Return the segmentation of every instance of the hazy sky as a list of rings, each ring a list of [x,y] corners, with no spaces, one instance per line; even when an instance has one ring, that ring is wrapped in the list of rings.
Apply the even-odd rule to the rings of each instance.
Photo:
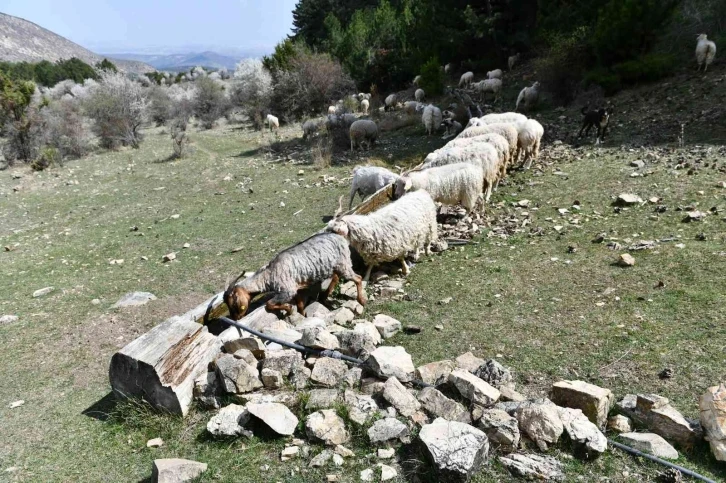
[[[228,49],[268,52],[289,33],[292,25],[292,10],[298,0],[1,0],[0,11],[31,21],[94,51],[112,52],[172,49],[179,48],[186,50],[190,47],[213,47],[217,50]]]

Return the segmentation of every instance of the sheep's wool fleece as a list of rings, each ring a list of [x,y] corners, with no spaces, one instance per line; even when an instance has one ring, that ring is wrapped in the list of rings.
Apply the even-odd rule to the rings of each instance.
[[[424,109],[422,117],[422,122],[428,133],[430,134],[435,131],[442,122],[443,118],[441,110],[437,107],[432,105],[427,105]]]
[[[373,194],[385,186],[395,182],[400,176],[384,168],[372,166],[357,166],[353,172],[353,179],[351,189],[351,203],[356,193],[358,193],[363,197]]]
[[[510,151],[511,155],[514,155],[517,149],[518,143],[518,130],[516,124],[507,122],[508,123],[497,123],[471,127],[464,130],[456,139],[462,139],[474,137],[484,134],[493,133],[500,134],[506,139],[510,146]]]
[[[497,133],[492,132],[466,138],[458,138],[449,142],[444,148],[463,147],[474,144],[483,143],[489,143],[495,148],[499,156],[500,160],[506,163],[509,159],[511,147],[509,141],[503,136]]]
[[[483,190],[484,173],[481,167],[468,163],[457,163],[454,164],[431,168],[419,171],[412,171],[397,182],[397,186],[405,183],[405,178],[411,179],[411,190],[426,190],[435,201],[449,205],[453,205],[460,202],[468,209],[472,209]]]
[[[347,225],[349,242],[359,253],[367,265],[374,265],[403,258],[407,254],[424,248],[437,239],[436,205],[430,195],[425,191],[416,191],[405,195],[397,200],[368,215],[350,215],[342,217],[341,221]]]

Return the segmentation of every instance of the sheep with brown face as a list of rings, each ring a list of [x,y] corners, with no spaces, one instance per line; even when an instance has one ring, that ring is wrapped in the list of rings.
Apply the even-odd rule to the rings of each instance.
[[[324,296],[330,296],[340,279],[351,280],[357,285],[357,300],[362,305],[366,304],[361,277],[353,272],[349,243],[344,237],[334,233],[319,233],[279,253],[266,265],[252,275],[240,281],[241,276],[228,286],[224,293],[223,298],[230,311],[230,318],[237,321],[246,315],[253,297],[263,293],[271,293],[275,295],[265,304],[268,311],[285,310],[288,314],[292,313],[292,302],[296,303],[299,313],[304,314],[304,301],[300,291],[327,279],[332,279]]]

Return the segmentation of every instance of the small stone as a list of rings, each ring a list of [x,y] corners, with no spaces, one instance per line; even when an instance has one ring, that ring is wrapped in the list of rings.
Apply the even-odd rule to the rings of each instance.
[[[497,402],[500,396],[500,392],[489,384],[470,373],[459,369],[458,369],[449,374],[448,381],[454,385],[461,395],[475,404],[483,406],[489,406]]]
[[[548,404],[523,404],[516,409],[516,417],[519,423],[520,429],[532,440],[537,444],[541,451],[546,451],[548,444],[556,444],[564,431],[564,427],[557,410],[557,406],[548,401]]]
[[[330,312],[330,310],[319,302],[314,302],[306,307],[305,312],[306,317],[310,318],[314,318],[325,319]]]
[[[219,380],[215,372],[206,372],[199,376],[194,382],[193,396],[204,406],[210,408],[219,409],[221,405],[219,397],[220,389]]]
[[[706,213],[696,210],[687,213],[687,216],[682,220],[685,222],[693,222],[700,221],[704,218],[706,217]]]
[[[438,324],[434,326],[435,329],[439,331],[440,331],[444,329],[444,326],[440,324]]]
[[[329,483],[335,483],[339,481],[339,476],[334,474],[328,474],[330,475],[326,475],[326,481]]]
[[[297,446],[290,446],[283,449],[280,456],[281,461],[287,461],[289,460],[297,457],[301,449]]]
[[[125,295],[114,304],[111,308],[120,308],[127,307],[144,305],[149,302],[158,299],[154,294],[147,292],[133,292]]]
[[[614,402],[614,394],[608,389],[603,388],[581,381],[576,380],[574,381],[560,381],[554,384],[552,388],[552,401],[556,404],[563,407],[579,409],[587,416],[589,420],[595,424],[600,428],[604,427],[609,412]]]
[[[312,381],[326,387],[335,387],[339,385],[344,375],[347,373],[348,369],[346,363],[341,360],[325,357],[317,361],[312,371],[311,378]]]
[[[37,298],[42,297],[51,293],[54,289],[55,291],[54,287],[44,287],[46,288],[39,289],[33,292],[32,296],[33,298]]]
[[[380,411],[377,402],[370,396],[357,394],[353,391],[347,389],[344,394],[344,400],[348,410],[348,417],[354,422],[360,425],[364,425],[370,419]]]
[[[9,404],[9,409],[15,409],[24,405],[26,401],[22,400],[16,400],[18,401],[14,401]]]
[[[19,320],[18,316],[14,315],[4,315],[0,317],[0,325],[7,324],[15,322]]]
[[[367,334],[373,341],[375,345],[379,345],[381,342],[381,335],[376,327],[373,323],[364,321],[355,324],[353,331]]]
[[[355,314],[349,309],[344,306],[329,313],[324,319],[328,325],[333,324],[344,326],[346,325],[355,319]]]
[[[480,430],[463,423],[448,421],[442,418],[437,418],[433,423],[423,426],[419,434],[419,438],[426,450],[428,456],[442,481],[468,481],[481,467],[487,458],[489,450],[489,444],[487,436]]]
[[[340,350],[343,354],[363,360],[367,359],[372,352],[376,350],[376,344],[369,334],[362,332],[358,332],[351,330],[346,330],[344,329],[336,334],[340,343]],[[332,325],[327,328],[332,332]]]
[[[403,416],[408,417],[412,416],[421,406],[421,405],[416,399],[401,383],[394,375],[386,381],[383,396],[386,401],[387,401],[400,412]]]
[[[99,305],[101,304],[101,300],[97,298],[95,298],[91,300],[92,305]]]
[[[456,367],[456,363],[450,360],[445,360],[441,361],[433,362],[417,367],[416,371],[416,378],[430,385],[437,386],[447,381],[449,375]]]
[[[248,364],[254,367],[258,366],[258,361],[251,351],[247,349],[239,349],[233,353],[233,358],[244,360]],[[275,371],[270,369],[267,370],[273,371],[279,373],[279,371]]]
[[[450,421],[459,421],[467,424],[471,422],[471,418],[469,413],[463,405],[447,397],[443,393],[432,387],[426,387],[418,394],[418,399],[425,410],[434,417],[440,417]]]
[[[621,206],[626,206],[639,204],[643,202],[643,201],[639,196],[631,194],[622,194],[618,196],[616,203]]]
[[[156,438],[148,440],[146,444],[147,448],[155,448],[163,446],[164,442],[162,438]]]
[[[336,467],[339,467],[343,465],[344,464],[344,460],[342,456],[334,453],[332,457],[333,462]]]
[[[209,433],[217,437],[235,437],[241,435],[251,437],[252,433],[244,428],[249,420],[250,416],[245,406],[241,406],[236,404],[229,404],[223,408],[214,416],[208,422],[206,428]]]
[[[178,219],[180,218],[180,214],[173,214],[169,217],[172,219]]]
[[[269,389],[279,389],[283,384],[283,378],[282,374],[278,371],[270,369],[263,369],[261,372],[261,379],[264,386]]]
[[[344,446],[340,445],[337,445],[334,450],[335,453],[345,458],[347,458],[355,456],[355,453],[349,449]]]
[[[521,394],[509,386],[499,386],[500,394],[500,401],[520,402],[525,400],[526,398]]]
[[[503,452],[509,453],[516,450],[520,441],[520,433],[517,419],[511,416],[505,411],[498,409],[484,409],[482,413],[477,425],[488,437],[491,445],[495,448],[499,448]]]
[[[368,429],[367,433],[371,443],[377,443],[389,441],[395,439],[406,441],[409,435],[409,430],[406,425],[394,418],[386,418],[375,421],[373,425]]]
[[[529,454],[525,455],[519,453],[499,457],[499,461],[515,476],[522,477],[528,480],[561,482],[565,480],[565,476],[562,463],[553,457],[534,454]]]
[[[298,423],[298,418],[285,405],[278,403],[264,403],[260,404],[248,403],[247,408],[250,414],[260,420],[276,433],[282,435],[292,435],[296,428]]]
[[[673,460],[678,459],[678,452],[665,440],[659,435],[652,433],[623,433],[619,435],[619,439],[625,444],[641,451],[660,458]]]
[[[197,478],[208,469],[206,464],[190,460],[175,458],[157,459],[153,461],[151,483],[184,483],[189,482]]]
[[[360,316],[364,313],[365,309],[366,308],[355,300],[348,300],[343,303],[343,307],[347,308],[352,311],[355,315]]]
[[[285,349],[287,350],[274,351],[272,352],[268,351],[264,352],[264,358],[262,361],[262,369],[270,369],[278,371],[285,376],[289,375],[293,370],[294,367],[303,366],[304,364],[301,354],[297,351],[293,349]]]
[[[333,407],[340,399],[340,395],[337,389],[312,389],[309,394],[308,400],[306,403],[306,409],[311,410],[328,409]]]
[[[469,372],[473,374],[475,372],[486,362],[485,360],[474,356],[470,351],[466,353],[461,355],[455,359],[457,368],[459,368]]]
[[[397,473],[395,469],[389,466],[379,463],[378,466],[381,471],[381,481],[388,481],[397,477]]]
[[[378,397],[382,397],[383,392],[385,388],[385,384],[377,378],[371,377],[361,379],[361,384],[360,391],[364,394],[373,396]]]
[[[371,354],[367,362],[371,370],[384,379],[394,376],[401,382],[409,382],[411,379],[415,370],[411,357],[402,346],[382,346],[374,350]]]
[[[557,409],[565,431],[572,442],[575,453],[588,459],[594,459],[607,450],[607,442],[606,438],[594,423],[589,420],[580,409],[564,408]]]
[[[632,425],[631,421],[628,417],[621,415],[616,415],[608,418],[608,429],[618,434],[623,433],[627,433],[632,432]]]
[[[528,207],[532,201],[525,199],[521,200],[520,199],[517,203],[516,201],[516,206],[524,208]]]
[[[176,260],[176,253],[172,252],[167,254],[162,257],[162,260],[164,263],[174,261],[172,260]]]
[[[513,377],[510,370],[506,368],[494,359],[489,359],[474,372],[475,375],[491,385],[497,388],[508,385],[513,384]]]
[[[256,367],[253,367],[243,360],[237,359],[232,354],[221,354],[215,362],[217,375],[221,384],[222,389],[228,393],[241,393],[250,392],[262,387],[263,385],[259,378],[259,373]]]
[[[450,304],[453,300],[453,298],[451,297],[447,297],[439,301],[439,305],[446,305]]]
[[[338,416],[334,410],[327,409],[310,414],[306,419],[305,426],[307,436],[314,440],[321,441],[328,446],[334,446],[346,443],[350,439],[350,435],[346,429],[344,421]]]
[[[309,465],[311,467],[320,467],[325,466],[329,462],[333,455],[332,451],[326,449],[314,457],[311,461]]]
[[[395,449],[391,448],[381,448],[377,450],[377,457],[380,459],[390,459],[394,457],[395,455]]]
[[[670,405],[668,399],[655,394],[639,394],[635,396],[626,396],[617,406],[619,412],[631,418],[637,425],[646,427],[652,432],[659,435],[668,440],[686,447],[691,447],[702,438],[700,428],[686,420],[681,413]]]
[[[632,167],[639,168],[644,168],[645,166],[645,162],[641,160],[635,160],[630,162],[630,166]]]
[[[336,336],[327,331],[322,327],[316,327],[312,328],[307,328],[302,331],[302,338],[299,342],[299,344],[316,349],[327,350],[334,350],[339,348],[339,342]]]
[[[368,482],[370,481],[374,481],[374,470],[370,468],[360,472],[360,481]]]
[[[302,366],[294,366],[291,372],[290,377],[290,381],[295,389],[300,390],[305,389],[311,377],[312,371],[306,367]]]
[[[381,314],[379,314],[374,317],[373,324],[380,334],[383,339],[387,339],[392,337],[402,329],[402,325],[401,322],[391,317]]]
[[[190,244],[188,243],[184,243],[182,247],[183,249],[187,249],[190,248]]]
[[[618,264],[623,267],[629,267],[634,266],[636,262],[635,261],[634,257],[626,253],[627,254],[621,254],[618,261]]]
[[[343,377],[343,380],[347,386],[353,388],[358,386],[361,380],[362,376],[362,369],[359,367],[353,367],[347,371]]]

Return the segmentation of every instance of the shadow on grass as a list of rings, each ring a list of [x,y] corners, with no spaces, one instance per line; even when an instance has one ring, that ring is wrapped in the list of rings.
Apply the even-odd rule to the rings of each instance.
[[[116,409],[118,403],[118,399],[113,392],[109,392],[107,395],[84,410],[83,410],[81,414],[104,422],[109,420]]]

